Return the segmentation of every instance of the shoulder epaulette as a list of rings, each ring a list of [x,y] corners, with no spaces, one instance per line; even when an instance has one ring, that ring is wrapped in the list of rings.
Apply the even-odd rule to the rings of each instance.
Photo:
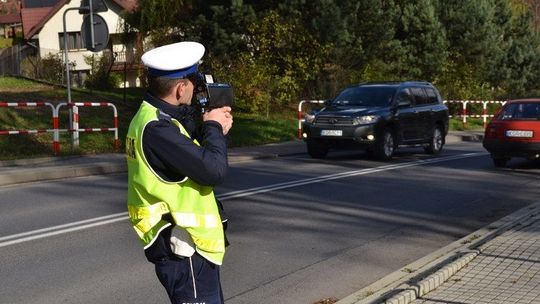
[[[159,109],[158,119],[161,120],[165,120],[169,122],[171,122],[172,117],[168,114],[160,110]]]

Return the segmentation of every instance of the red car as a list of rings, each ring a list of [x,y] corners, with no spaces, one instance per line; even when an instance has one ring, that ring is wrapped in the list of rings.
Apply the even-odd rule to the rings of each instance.
[[[530,159],[540,159],[540,97],[533,99],[521,99],[508,101],[487,126],[485,132],[483,143],[484,148],[490,153],[495,167],[504,167],[511,157],[524,157]]]

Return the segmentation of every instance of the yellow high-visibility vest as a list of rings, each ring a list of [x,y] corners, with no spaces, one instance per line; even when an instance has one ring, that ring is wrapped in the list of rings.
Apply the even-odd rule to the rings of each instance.
[[[152,245],[161,230],[172,224],[161,219],[163,214],[170,213],[177,225],[187,230],[195,244],[197,252],[211,262],[218,265],[222,264],[225,251],[224,231],[212,187],[200,185],[191,179],[186,177],[183,181],[171,182],[163,180],[149,165],[143,152],[143,131],[148,123],[159,119],[160,110],[143,100],[139,109],[130,124],[126,140],[126,148],[128,168],[128,211],[131,223],[143,245],[145,249]],[[178,126],[180,133],[187,134],[185,128],[176,120],[171,117],[171,122]],[[193,143],[198,144],[195,139]]]

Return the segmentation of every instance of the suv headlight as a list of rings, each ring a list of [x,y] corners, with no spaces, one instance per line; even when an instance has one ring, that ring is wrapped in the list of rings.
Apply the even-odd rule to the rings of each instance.
[[[353,123],[354,125],[363,124],[369,124],[374,123],[381,117],[377,115],[367,115],[365,116],[361,116],[353,118]]]
[[[313,122],[315,119],[315,115],[309,114],[307,114],[304,116],[305,122],[312,123],[313,123]]]

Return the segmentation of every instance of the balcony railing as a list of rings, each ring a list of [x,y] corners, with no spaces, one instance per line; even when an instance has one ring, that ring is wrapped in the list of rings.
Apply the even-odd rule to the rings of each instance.
[[[133,52],[114,52],[107,50],[103,51],[103,55],[112,57],[113,61],[112,68],[111,66],[111,71],[115,71],[130,70],[137,69],[141,66],[139,61]]]
[[[136,56],[135,56],[134,52],[110,52],[114,58],[114,62],[117,63],[126,63],[131,64],[135,62],[135,60]]]

